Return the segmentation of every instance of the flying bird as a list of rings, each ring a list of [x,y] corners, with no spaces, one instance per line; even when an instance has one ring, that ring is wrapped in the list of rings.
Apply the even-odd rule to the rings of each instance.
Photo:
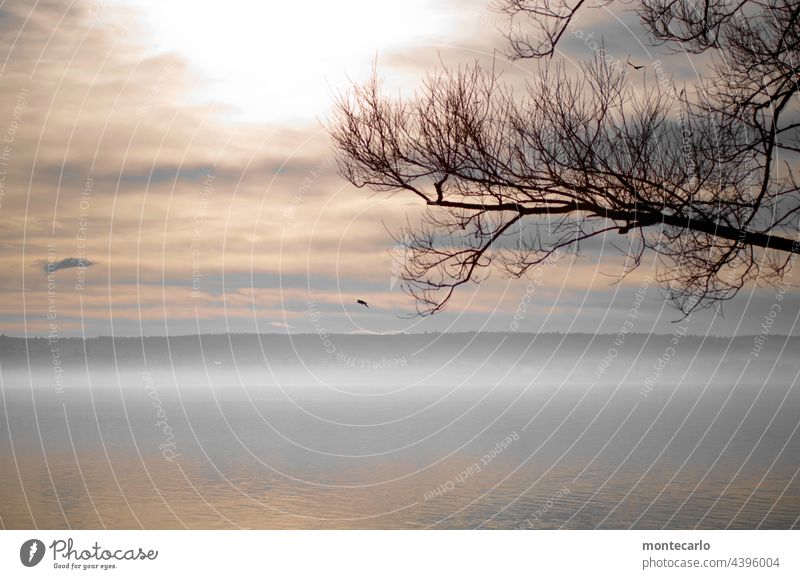
[[[357,300],[357,304],[362,305],[368,308],[369,307],[366,301],[359,299]]]
[[[632,67],[636,70],[640,70],[640,69],[644,68],[644,65],[635,65],[628,60],[627,63],[628,65]]]

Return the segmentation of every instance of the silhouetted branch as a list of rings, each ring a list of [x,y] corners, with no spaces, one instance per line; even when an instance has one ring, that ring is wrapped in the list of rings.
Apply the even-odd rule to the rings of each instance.
[[[790,164],[777,164],[781,152],[800,150],[800,124],[797,120],[799,44],[798,3],[787,0],[755,2],[643,0],[638,8],[642,21],[655,40],[697,52],[715,51],[714,75],[704,83],[694,101],[658,86],[636,94],[626,80],[627,70],[616,70],[601,56],[584,65],[580,79],[567,75],[560,60],[550,60],[524,96],[516,96],[496,75],[475,65],[431,75],[415,98],[399,101],[383,97],[377,78],[340,98],[330,134],[339,151],[340,174],[357,186],[383,190],[406,190],[429,207],[420,223],[403,231],[409,254],[401,276],[404,288],[417,298],[419,314],[441,311],[459,285],[480,279],[480,272],[494,263],[512,276],[521,276],[563,247],[578,250],[581,242],[614,232],[631,237],[630,271],[639,265],[644,251],[653,251],[661,261],[660,278],[669,288],[670,297],[684,313],[732,298],[745,284],[759,280],[774,284],[800,249],[797,233],[800,191]],[[550,56],[578,10],[592,9],[578,0],[506,0],[500,7],[514,18],[527,17],[538,36],[512,38],[511,48],[519,58]]]

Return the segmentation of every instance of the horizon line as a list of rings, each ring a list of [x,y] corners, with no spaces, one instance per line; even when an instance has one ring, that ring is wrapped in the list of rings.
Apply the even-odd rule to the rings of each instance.
[[[174,334],[130,335],[97,335],[91,336],[61,335],[54,338],[47,334],[16,335],[0,333],[0,339],[5,338],[24,340],[35,340],[44,339],[65,340],[69,339],[82,340],[87,340],[108,338],[117,339],[141,339],[164,338],[172,339],[189,337],[224,336],[320,336],[319,332],[309,331],[307,332],[218,332]],[[325,332],[321,335],[334,336],[363,336],[380,337],[403,336],[448,335],[489,335],[498,334],[510,336],[516,335],[535,336],[615,336],[619,333],[607,332],[594,333],[590,332],[552,332],[490,331],[473,330],[469,331],[439,332],[435,331],[415,332],[388,332],[384,333],[359,331],[355,332]],[[746,333],[737,335],[717,334],[681,334],[681,338],[692,337],[696,338],[731,339],[738,339],[748,337],[758,337],[760,333]],[[662,333],[628,332],[625,336],[640,336],[673,337],[675,333]],[[774,338],[800,338],[800,334],[768,334]]]

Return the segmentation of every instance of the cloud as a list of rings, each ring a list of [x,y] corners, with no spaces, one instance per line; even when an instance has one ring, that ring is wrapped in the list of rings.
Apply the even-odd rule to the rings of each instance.
[[[94,0],[18,0],[0,9],[0,48],[6,54],[0,87],[0,140],[8,139],[0,190],[0,331],[49,331],[48,308],[51,300],[46,272],[98,265],[86,272],[87,284],[61,284],[58,297],[59,331],[76,334],[140,333],[150,334],[239,331],[315,331],[308,314],[308,299],[313,299],[328,331],[349,331],[357,327],[348,315],[353,295],[381,304],[383,312],[358,316],[368,331],[406,330],[408,322],[387,313],[413,311],[413,301],[392,285],[394,241],[389,233],[417,220],[425,205],[412,197],[357,190],[338,177],[325,120],[272,122],[231,118],[230,103],[219,102],[202,60],[193,61],[181,51],[157,48],[143,15],[129,2],[98,3]],[[494,51],[507,45],[498,29],[505,17],[488,10],[491,0],[450,0],[437,4],[436,18],[442,21],[442,38],[383,49],[376,56],[379,75],[387,80],[387,94],[410,94],[429,71],[474,62],[503,70],[503,80],[518,85],[537,73],[531,62],[507,63]],[[607,255],[609,239],[627,247],[626,237],[612,235],[587,242],[582,263],[548,270],[547,286],[536,291],[537,312],[559,304],[583,313],[573,330],[590,331],[606,318],[603,299],[612,300],[612,292],[591,294],[592,303],[581,301],[589,287],[604,287],[620,269],[624,255]],[[510,283],[496,276],[481,286],[465,288],[441,316],[414,322],[413,331],[444,330],[457,321],[462,329],[488,327],[504,331],[528,287],[525,279]],[[581,20],[579,28],[594,39],[604,36],[609,55],[650,63],[661,53],[647,54],[626,39],[640,36],[625,15],[599,8]],[[564,38],[575,62],[593,55],[586,40],[571,34]],[[283,65],[284,55],[279,52],[258,56],[256,75]],[[677,81],[693,72],[685,55],[676,55],[669,69]],[[63,256],[104,255],[100,265],[84,258],[49,259],[51,245]],[[552,322],[557,330],[572,324],[565,314]],[[613,302],[625,315],[632,298]],[[631,277],[621,283],[634,292],[640,281]],[[611,333],[619,330],[618,318],[608,317]],[[331,97],[348,87],[331,83]],[[291,96],[284,81],[274,86]],[[774,299],[774,290],[765,290],[766,299]]]
[[[80,267],[91,267],[97,263],[84,258],[68,257],[56,262],[44,261],[39,262],[42,266],[43,273],[52,273],[64,269]]]

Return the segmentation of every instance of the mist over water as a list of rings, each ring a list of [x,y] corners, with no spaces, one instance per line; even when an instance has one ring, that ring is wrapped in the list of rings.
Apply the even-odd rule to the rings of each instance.
[[[800,514],[800,453],[797,339],[773,336],[768,348],[751,357],[753,338],[707,340],[687,337],[664,362],[670,338],[653,336],[607,359],[613,336],[519,336],[474,334],[457,336],[338,337],[336,347],[348,356],[324,351],[317,336],[266,338],[266,354],[259,362],[257,338],[214,338],[197,350],[188,336],[164,346],[150,338],[136,358],[132,342],[103,340],[73,341],[62,343],[61,374],[55,373],[40,344],[3,343],[0,427],[0,517],[5,528],[594,528],[794,528]]]

